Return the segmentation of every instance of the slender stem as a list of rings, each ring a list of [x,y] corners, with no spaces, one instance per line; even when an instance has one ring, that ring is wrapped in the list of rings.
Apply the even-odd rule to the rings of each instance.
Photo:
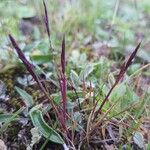
[[[120,0],[116,0],[115,9],[113,15],[112,22],[111,23],[111,27],[115,22],[115,21],[117,14],[119,6],[119,4]]]
[[[45,146],[48,144],[49,140],[48,138],[47,138],[41,147],[40,150],[44,150]]]
[[[98,114],[101,110],[104,105],[107,101],[114,88],[115,88],[118,83],[118,81],[116,81],[109,91],[102,103],[99,108],[96,112],[93,120],[95,120]]]

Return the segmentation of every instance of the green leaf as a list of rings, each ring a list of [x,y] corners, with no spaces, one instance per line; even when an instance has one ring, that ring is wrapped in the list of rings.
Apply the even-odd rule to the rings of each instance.
[[[61,144],[64,144],[64,141],[60,135],[52,128],[44,121],[42,113],[40,110],[39,111],[37,105],[36,107],[32,108],[29,113],[32,121],[33,125],[38,128],[39,131],[44,137],[49,139],[50,141]]]
[[[9,119],[5,120],[5,122],[0,129],[0,133],[4,132],[6,128],[7,128],[10,123],[11,122],[15,120],[18,116],[25,108],[23,107],[21,108],[14,113],[13,112],[12,116],[9,116]],[[4,119],[3,118],[3,120],[4,120]]]
[[[52,58],[52,56],[50,55],[35,55],[31,56],[32,60],[36,62],[37,64],[41,64],[45,63],[50,62],[50,61]]]
[[[22,18],[28,18],[36,16],[36,14],[35,10],[31,7],[29,7],[29,8],[23,5],[21,5],[17,8],[19,13],[18,14],[19,17]]]
[[[54,96],[54,102],[58,105],[60,105],[62,99],[61,95],[57,93],[57,94],[52,95]]]
[[[147,150],[149,150],[150,148],[150,143],[148,143],[147,146]]]
[[[78,94],[78,97],[83,97],[83,95],[84,97],[83,92],[79,91],[76,91],[76,93],[71,90],[68,90],[67,93],[67,97],[70,99],[74,99]],[[62,98],[60,93],[54,93],[50,95],[54,98],[54,101],[57,105],[61,103]],[[76,96],[76,94],[77,94],[77,95]]]
[[[80,74],[80,80],[86,79],[88,77],[90,73],[92,73],[94,69],[94,65],[93,64],[89,64],[85,67],[86,68],[82,70]]]
[[[73,70],[71,70],[70,77],[73,84],[76,88],[79,87],[80,78],[79,77],[75,71]]]
[[[141,50],[140,52],[139,50],[138,56],[149,63],[150,63],[150,53],[149,53],[145,50]]]
[[[27,107],[31,107],[33,104],[34,103],[33,100],[32,96],[30,95],[25,91],[16,86],[15,88],[16,90],[23,99]]]
[[[115,100],[120,98],[124,96],[126,92],[126,85],[124,84],[120,84],[116,86],[112,93],[110,97],[112,97],[110,98]]]
[[[6,122],[6,121],[10,120],[13,116],[15,114],[0,114],[0,123]],[[18,116],[15,116],[14,120],[17,120],[18,118]]]
[[[26,52],[33,51],[36,47],[37,49],[37,47],[40,43],[40,41],[36,41],[32,43],[27,45],[23,48],[23,51]]]

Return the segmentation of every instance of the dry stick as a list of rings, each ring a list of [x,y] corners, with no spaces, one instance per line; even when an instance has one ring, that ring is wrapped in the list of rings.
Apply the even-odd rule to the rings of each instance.
[[[138,103],[138,102],[126,108],[120,112],[119,112],[115,114],[108,119],[110,119],[122,114],[123,113],[129,110],[133,107],[139,104]]]
[[[92,130],[89,132],[91,132],[101,124],[103,120],[114,107],[116,106],[117,102],[113,104],[106,112],[100,119],[94,126],[93,128],[92,126]]]
[[[113,104],[102,117],[94,126],[93,128],[92,126],[92,131],[91,129],[90,133],[101,124],[103,120],[108,114],[117,103],[117,102]],[[115,118],[114,117],[123,113],[129,110],[133,107],[137,105],[139,103],[136,103],[128,107],[122,111],[114,115],[107,120],[105,121],[109,121],[111,118]]]
[[[90,123],[91,116],[89,117],[88,121],[87,125],[88,123],[87,128],[87,136],[86,134],[87,138],[87,141],[89,141],[89,136],[93,131],[93,130],[99,126],[102,122],[103,120],[113,108],[115,105],[116,107],[117,102],[113,104],[106,112],[96,124],[94,124],[93,128],[92,126],[90,131],[88,125],[89,127]],[[91,115],[91,114],[90,113],[90,115]]]
[[[132,61],[134,58],[141,44],[141,42],[140,42],[135,49],[131,54],[129,58],[125,64],[124,62],[121,68],[118,76],[114,84],[109,91],[102,103],[98,110],[95,112],[95,110],[98,103],[98,100],[94,107],[92,113],[92,117],[94,115],[93,121],[94,121],[99,113],[102,109],[105,104],[108,100],[109,97],[113,90],[119,82],[123,77],[128,68],[132,63]],[[95,116],[94,114],[95,113]]]
[[[96,106],[98,102],[98,99],[96,103],[95,103],[95,99],[93,102],[93,104],[95,104],[94,107],[90,109],[92,110],[88,118],[87,125],[87,130],[86,128],[87,132],[86,138],[88,142],[89,141],[89,137],[90,129],[90,124],[94,113],[96,108]],[[99,89],[100,89],[100,88],[99,87]],[[98,94],[98,93],[97,92],[97,94]]]
[[[93,113],[91,112],[87,121],[87,124],[86,133],[87,131],[86,138],[89,146],[89,137],[90,133],[89,135],[90,131],[90,125]]]

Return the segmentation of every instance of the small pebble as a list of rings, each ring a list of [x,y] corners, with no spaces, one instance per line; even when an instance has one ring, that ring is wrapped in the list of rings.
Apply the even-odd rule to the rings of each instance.
[[[7,148],[4,142],[4,140],[3,142],[0,138],[0,150],[7,150]]]

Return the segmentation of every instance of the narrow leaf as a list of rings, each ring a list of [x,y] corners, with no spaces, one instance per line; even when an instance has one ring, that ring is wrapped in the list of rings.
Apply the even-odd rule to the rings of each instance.
[[[44,121],[43,116],[41,111],[36,108],[38,107],[35,107],[31,109],[29,113],[32,121],[33,125],[38,128],[39,131],[44,137],[49,139],[50,141],[61,144],[64,144],[64,142],[61,136],[52,128]]]
[[[34,61],[38,64],[48,63],[51,59],[52,61],[52,56],[50,55],[35,55],[31,56],[31,57],[33,61]]]
[[[27,107],[29,107],[33,106],[33,102],[34,104],[32,96],[27,93],[27,92],[16,86],[15,88],[16,90],[23,99],[25,104],[26,104]]]
[[[0,123],[6,122],[6,121],[10,120],[13,116],[13,114],[0,114]],[[12,120],[16,120],[20,117],[16,116],[14,116],[16,117]]]
[[[22,107],[14,113],[13,113],[11,117],[10,115],[10,118],[6,120],[4,124],[1,126],[0,130],[0,134],[4,132],[5,130],[12,121],[16,120],[16,119],[21,112],[26,108]]]

